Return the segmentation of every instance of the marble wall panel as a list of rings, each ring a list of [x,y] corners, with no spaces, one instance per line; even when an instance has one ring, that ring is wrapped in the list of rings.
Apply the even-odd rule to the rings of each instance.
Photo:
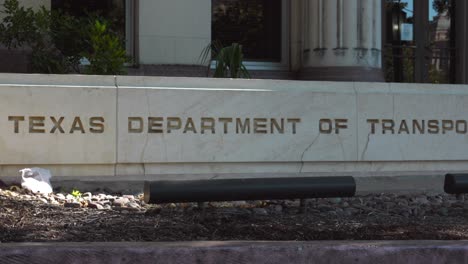
[[[429,161],[468,160],[468,90],[466,86],[448,85],[413,84],[363,84],[356,84],[357,95],[358,132],[359,160],[364,161]]]
[[[0,164],[31,166],[37,164],[112,164],[116,162],[116,90],[113,77],[101,77],[98,85],[92,78],[81,77],[83,83],[95,83],[97,86],[80,86],[80,81],[73,84],[67,83],[64,76],[49,77],[49,82],[43,79],[48,75],[43,75],[35,85],[30,79],[27,84],[21,84],[21,75],[16,75],[17,84],[12,83],[13,75],[4,75],[5,80],[0,79]],[[25,75],[25,79],[31,78]],[[70,76],[72,80],[77,78]]]

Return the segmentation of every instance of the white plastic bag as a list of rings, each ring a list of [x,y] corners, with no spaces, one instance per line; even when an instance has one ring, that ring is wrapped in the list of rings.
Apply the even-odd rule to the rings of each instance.
[[[34,193],[41,193],[48,194],[53,192],[52,186],[50,182],[50,179],[52,176],[49,170],[41,168],[34,167],[32,168],[26,168],[19,171],[21,174],[21,184],[22,188],[28,189]]]

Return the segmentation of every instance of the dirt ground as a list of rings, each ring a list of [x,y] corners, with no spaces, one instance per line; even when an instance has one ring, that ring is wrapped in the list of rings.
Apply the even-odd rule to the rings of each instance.
[[[312,209],[301,212],[299,206],[282,204],[279,211],[276,202],[245,204],[239,207],[208,206],[202,209],[192,205],[183,205],[145,206],[145,212],[128,212],[116,210],[99,210],[87,208],[67,208],[57,205],[44,204],[39,201],[28,201],[0,195],[0,242],[85,241],[185,241],[208,240],[362,240],[451,239],[468,239],[468,214],[466,210],[451,211],[447,216],[429,212],[421,216],[405,216],[362,210],[352,215],[346,215]]]

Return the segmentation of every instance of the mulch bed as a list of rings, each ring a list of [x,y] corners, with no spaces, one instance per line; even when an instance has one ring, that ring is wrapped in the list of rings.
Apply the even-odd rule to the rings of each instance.
[[[144,212],[125,212],[117,210],[99,210],[87,208],[68,208],[58,205],[45,204],[39,201],[21,199],[0,195],[0,242],[39,242],[66,241],[70,242],[97,241],[187,241],[210,240],[378,240],[436,239],[441,240],[468,239],[468,212],[464,209],[451,211],[445,216],[429,211],[423,215],[406,216],[378,211],[361,210],[352,215],[337,214],[330,211],[319,211],[313,203],[306,212],[302,212],[298,206],[285,204],[279,201],[247,203],[237,207],[227,207],[221,203],[213,207],[209,205],[202,209],[193,204],[177,205],[171,204],[162,206],[144,205]],[[277,210],[280,203],[281,207]]]

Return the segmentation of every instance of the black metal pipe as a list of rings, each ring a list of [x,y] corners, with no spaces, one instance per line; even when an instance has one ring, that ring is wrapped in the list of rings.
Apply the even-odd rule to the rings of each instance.
[[[447,174],[445,175],[444,186],[444,191],[449,194],[457,194],[468,193],[468,174]]]
[[[222,201],[278,199],[296,199],[315,198],[338,197],[349,197],[354,196],[356,189],[356,185],[353,177],[349,176],[341,176],[339,177],[311,177],[289,178],[260,178],[238,179],[203,180],[181,181],[163,181],[145,182],[144,198],[146,203],[191,202]]]

